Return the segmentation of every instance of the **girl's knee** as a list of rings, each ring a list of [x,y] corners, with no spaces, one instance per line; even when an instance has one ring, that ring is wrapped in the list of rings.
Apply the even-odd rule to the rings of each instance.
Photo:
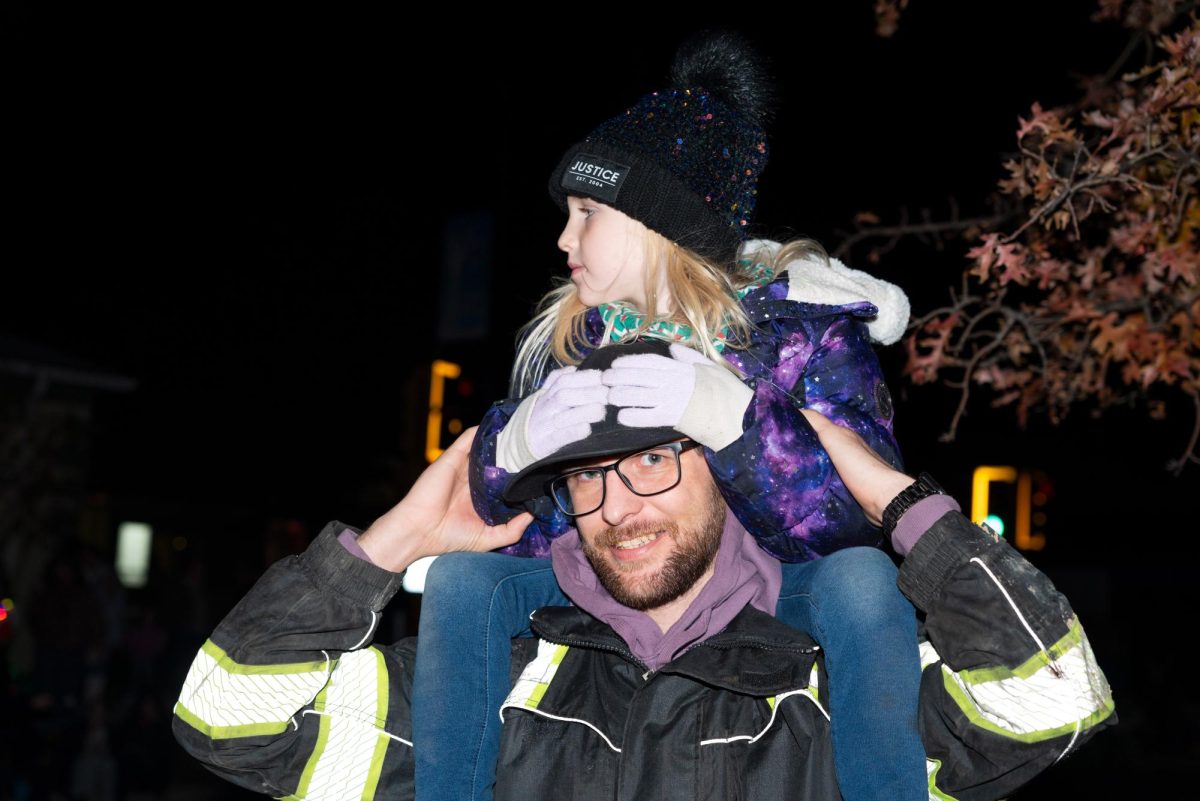
[[[532,609],[552,602],[557,589],[548,560],[512,557],[500,554],[457,552],[443,555],[434,560],[427,576],[422,606],[451,612],[473,618],[482,616],[502,622],[505,629],[518,625],[527,627],[527,618]]]
[[[889,556],[878,548],[868,547],[853,547],[838,551],[825,558],[826,564],[836,567],[837,572],[848,580],[874,585],[895,584],[898,571]]]
[[[813,589],[823,613],[850,617],[860,631],[906,623],[914,619],[912,607],[900,592],[896,583],[897,571],[889,556],[875,548],[860,547],[841,550],[823,559],[821,579]]]
[[[512,566],[503,555],[488,553],[454,552],[438,556],[431,564],[426,577],[423,604],[451,603],[458,605],[487,603],[495,592],[498,584],[512,572]]]
[[[482,572],[478,558],[481,554],[469,553],[447,553],[437,557],[429,567],[425,582],[426,593],[435,593],[460,587]]]

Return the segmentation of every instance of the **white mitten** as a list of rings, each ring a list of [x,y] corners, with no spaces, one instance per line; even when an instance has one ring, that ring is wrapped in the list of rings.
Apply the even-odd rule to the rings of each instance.
[[[741,436],[743,418],[754,392],[728,370],[697,351],[680,344],[671,344],[670,357],[654,354],[641,354],[617,358],[603,374],[603,383],[609,387],[608,403],[622,408],[617,417],[621,424],[633,427],[670,427],[714,451],[723,449]]]
[[[515,473],[571,443],[587,437],[591,431],[591,424],[605,419],[608,388],[602,384],[600,370],[578,370],[572,365],[551,372],[541,388],[523,400],[497,439],[497,466],[511,473]]]

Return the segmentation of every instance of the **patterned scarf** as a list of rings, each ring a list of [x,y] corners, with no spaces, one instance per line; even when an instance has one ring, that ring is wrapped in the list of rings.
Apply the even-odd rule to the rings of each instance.
[[[646,315],[626,301],[617,301],[597,307],[609,333],[609,341],[613,343],[620,342],[635,334],[645,338],[652,338],[670,341],[686,341],[691,339],[693,332],[690,326],[664,318],[659,318],[646,323]],[[775,276],[770,266],[761,262],[751,266],[749,259],[739,261],[739,266],[747,268],[752,277],[750,283],[734,292],[739,301],[751,291],[771,282]],[[714,349],[721,353],[731,332],[729,325],[724,325],[716,334],[712,342]]]

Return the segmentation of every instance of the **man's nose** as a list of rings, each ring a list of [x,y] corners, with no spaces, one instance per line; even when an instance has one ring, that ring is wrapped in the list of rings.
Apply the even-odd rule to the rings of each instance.
[[[631,491],[617,474],[615,470],[606,472],[605,500],[601,508],[602,517],[609,526],[618,526],[630,517],[636,515],[642,507],[643,499]]]

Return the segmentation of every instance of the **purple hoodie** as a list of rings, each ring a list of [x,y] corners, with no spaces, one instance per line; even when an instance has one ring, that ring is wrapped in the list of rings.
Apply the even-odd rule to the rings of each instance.
[[[612,627],[625,641],[635,656],[653,670],[657,670],[688,648],[723,630],[747,604],[773,616],[781,585],[781,569],[778,561],[764,552],[731,512],[727,512],[726,521],[712,576],[678,621],[665,634],[647,614],[621,605],[602,586],[581,548],[577,531],[572,529],[554,541],[551,548],[551,559],[555,575],[564,593],[580,608]]]

